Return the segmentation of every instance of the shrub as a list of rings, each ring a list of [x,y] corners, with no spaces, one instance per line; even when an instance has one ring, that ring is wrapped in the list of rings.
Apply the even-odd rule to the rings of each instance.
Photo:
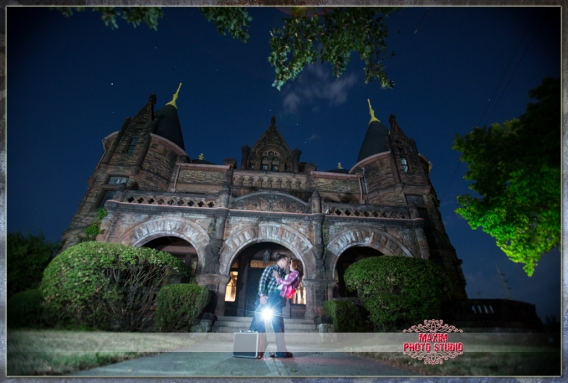
[[[177,284],[164,286],[160,291],[157,298],[157,303],[154,319],[158,331],[173,332],[178,332],[189,331],[192,325],[196,324],[199,317],[209,301],[210,297],[210,293],[208,289],[204,287],[192,284]]]
[[[7,326],[11,328],[27,327],[36,328],[40,328],[45,327],[47,322],[44,309],[44,301],[40,289],[31,289],[14,294],[7,302]]]
[[[47,309],[61,325],[83,326],[108,330],[113,325],[117,325],[121,331],[134,331],[140,329],[144,321],[150,314],[149,308],[155,301],[155,296],[161,287],[170,280],[182,274],[185,269],[184,263],[167,253],[148,248],[137,248],[117,243],[85,242],[71,247],[53,259],[45,271],[41,286]]]
[[[391,331],[403,329],[422,322],[427,319],[438,319],[440,315],[440,307],[444,297],[444,290],[451,285],[442,268],[426,260],[397,256],[382,256],[364,259],[352,264],[346,271],[344,275],[346,286],[349,290],[357,292],[359,298],[370,314],[370,320],[374,323],[376,331]]]
[[[46,240],[41,232],[37,235],[33,235],[28,232],[26,235],[19,232],[7,233],[7,298],[10,299],[13,294],[26,290],[38,288],[41,282],[43,272],[49,263],[52,255],[59,247],[59,243],[53,243]]]
[[[361,306],[351,301],[339,301],[333,300],[324,302],[324,310],[326,314],[332,318],[335,333],[336,332],[373,332],[373,327],[368,318],[369,313]]]

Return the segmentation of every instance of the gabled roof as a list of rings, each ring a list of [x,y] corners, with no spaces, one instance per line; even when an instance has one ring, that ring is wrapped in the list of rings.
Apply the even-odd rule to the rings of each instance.
[[[282,155],[289,156],[291,152],[289,147],[284,139],[282,135],[277,128],[275,124],[275,118],[273,115],[271,122],[271,124],[256,143],[252,146],[251,153],[255,154],[260,149],[267,146],[276,146],[281,148],[286,152]]]

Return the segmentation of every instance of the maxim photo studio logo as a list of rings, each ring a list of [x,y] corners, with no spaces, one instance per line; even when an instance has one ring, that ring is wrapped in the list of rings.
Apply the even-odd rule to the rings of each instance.
[[[442,364],[444,360],[452,359],[459,355],[463,355],[464,346],[462,342],[449,342],[448,333],[460,333],[464,331],[444,323],[442,320],[424,320],[424,325],[420,324],[407,329],[403,330],[404,333],[418,333],[418,342],[403,342],[403,354],[419,360],[424,360],[424,364]]]

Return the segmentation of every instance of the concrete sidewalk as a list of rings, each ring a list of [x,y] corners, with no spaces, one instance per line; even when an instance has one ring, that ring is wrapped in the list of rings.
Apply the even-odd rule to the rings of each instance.
[[[360,357],[352,354],[336,352],[325,353],[319,352],[294,352],[294,357],[284,359],[270,358],[266,352],[267,357],[260,359],[234,358],[231,353],[217,352],[186,352],[182,350],[175,352],[171,352],[125,361],[110,365],[71,373],[65,376],[96,377],[267,377],[325,377],[408,376],[420,376],[412,372],[392,367],[370,358]]]

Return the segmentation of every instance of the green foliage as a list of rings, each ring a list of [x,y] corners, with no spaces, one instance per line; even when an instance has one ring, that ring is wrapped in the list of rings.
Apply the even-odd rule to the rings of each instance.
[[[200,10],[209,22],[214,22],[217,27],[218,33],[225,35],[227,31],[233,38],[240,40],[246,43],[249,40],[250,36],[246,28],[250,27],[250,22],[253,18],[249,16],[246,8],[240,7],[202,7]]]
[[[172,279],[185,273],[185,264],[169,254],[148,248],[137,248],[116,243],[84,242],[68,249],[54,258],[44,272],[41,288],[48,311],[52,314],[59,325],[84,326],[108,330],[114,322],[123,331],[134,331],[140,329],[144,320],[150,315],[149,308],[154,302],[158,289]]]
[[[456,135],[453,149],[462,153],[460,158],[469,168],[464,178],[473,182],[469,188],[478,193],[478,198],[468,195],[458,196],[458,202],[462,206],[455,211],[467,220],[472,229],[479,228],[496,239],[497,246],[514,262],[523,263],[525,272],[531,277],[542,254],[551,250],[560,243],[560,151],[561,132],[560,79],[546,78],[539,87],[530,91],[528,96],[538,99],[537,103],[529,103],[525,114],[518,119],[481,128],[477,127],[463,137]]]
[[[92,10],[101,13],[101,17],[104,24],[112,29],[117,29],[118,27],[117,19],[121,18],[136,27],[143,22],[147,24],[149,28],[157,30],[158,21],[163,15],[163,10],[159,7],[125,7],[121,8],[113,7],[93,7]],[[56,9],[61,12],[64,16],[69,17],[75,12],[82,12],[90,8],[80,7],[55,7],[50,9]]]
[[[45,327],[48,321],[45,314],[43,297],[39,289],[31,289],[14,294],[7,302],[7,326],[10,328],[21,328],[19,327],[40,328]]]
[[[356,291],[361,301],[370,314],[369,318],[378,331],[390,331],[403,329],[422,322],[428,319],[436,319],[440,317],[440,307],[450,283],[443,270],[432,262],[420,259],[397,256],[382,256],[364,259],[354,263],[346,271],[344,276],[347,289],[351,291]]]
[[[19,232],[7,233],[7,295],[8,299],[16,293],[26,290],[39,287],[42,277],[43,272],[49,263],[52,255],[59,247],[59,243],[53,243],[46,240],[41,232],[37,235],[33,235],[28,232],[26,235]]]
[[[375,80],[379,80],[383,88],[390,88],[395,84],[388,79],[382,62],[385,58],[386,42],[388,35],[388,29],[384,20],[395,8],[334,8],[327,12],[325,8],[321,14],[315,13],[310,17],[301,16],[284,19],[284,26],[280,29],[272,29],[270,43],[273,50],[268,59],[271,65],[275,66],[276,77],[273,85],[279,90],[287,81],[295,79],[305,66],[313,63],[320,59],[322,64],[328,61],[332,66],[333,74],[338,77],[345,71],[353,51],[357,52],[365,65],[365,83]]]
[[[104,230],[101,230],[100,227],[103,219],[108,216],[108,212],[103,208],[99,208],[97,211],[97,216],[91,224],[85,231],[85,237],[81,238],[81,242],[96,241],[97,236],[104,233]]]
[[[196,324],[199,317],[210,300],[210,294],[209,290],[201,286],[190,284],[174,284],[165,286],[160,291],[157,298],[157,304],[154,319],[156,326],[159,331],[170,332],[188,332],[192,325]]]
[[[319,60],[331,63],[334,76],[340,77],[345,70],[353,52],[357,52],[364,64],[365,78],[366,83],[378,80],[383,88],[393,88],[394,82],[388,79],[383,62],[386,58],[394,56],[394,52],[386,55],[386,40],[389,31],[384,19],[398,8],[382,8],[362,7],[344,8],[292,7],[291,17],[283,19],[284,27],[272,29],[270,42],[272,50],[268,58],[269,63],[274,66],[276,75],[273,84],[279,91],[287,81],[294,80],[305,67]],[[219,34],[229,35],[246,43],[250,37],[248,30],[251,20],[246,7],[201,7],[201,11],[208,21],[215,23]],[[117,19],[121,17],[136,27],[143,21],[152,29],[157,29],[158,21],[163,15],[162,10],[156,7],[136,7],[132,8],[96,7],[92,10],[102,13],[102,21],[113,29],[118,28]],[[68,7],[56,7],[63,15],[70,16],[75,11],[83,11],[88,8]]]
[[[368,319],[369,313],[361,306],[351,301],[339,301],[333,300],[324,302],[324,310],[326,314],[332,318],[335,333],[336,332],[373,332],[373,327]]]

